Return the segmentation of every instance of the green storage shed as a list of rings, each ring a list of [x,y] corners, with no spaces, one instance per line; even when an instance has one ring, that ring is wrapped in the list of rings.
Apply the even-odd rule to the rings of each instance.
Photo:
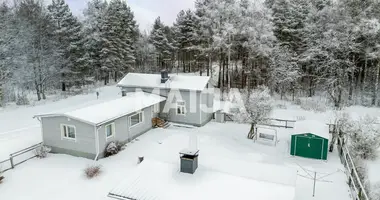
[[[291,141],[290,154],[294,156],[298,156],[308,158],[316,159],[327,160],[328,149],[329,143],[329,127],[325,124],[318,121],[304,120],[306,121],[300,121],[295,123],[294,131],[291,137]]]

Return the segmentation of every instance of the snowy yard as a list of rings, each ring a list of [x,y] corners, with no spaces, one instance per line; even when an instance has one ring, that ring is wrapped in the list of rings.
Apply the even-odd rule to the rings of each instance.
[[[321,200],[334,199],[349,200],[348,188],[345,182],[346,180],[343,169],[336,154],[329,154],[328,162],[291,157],[288,152],[289,130],[279,129],[279,144],[275,147],[253,142],[245,138],[250,126],[232,123],[221,124],[211,122],[204,127],[191,129],[187,128],[171,127],[167,129],[155,129],[148,132],[132,143],[128,144],[127,148],[117,155],[97,162],[102,165],[103,173],[98,177],[92,180],[87,180],[84,176],[83,169],[94,161],[63,155],[51,155],[45,159],[34,159],[12,170],[5,173],[6,181],[0,186],[0,199],[24,200],[26,196],[31,199],[60,199],[64,200],[89,199],[107,199],[105,195],[121,181],[130,175],[131,171],[137,167],[137,156],[143,156],[147,159],[157,160],[166,163],[179,164],[179,151],[188,146],[189,135],[198,135],[200,154],[199,165],[217,171],[226,171],[222,168],[228,160],[232,161],[252,163],[256,162],[274,164],[278,166],[286,166],[298,169],[298,175],[296,185],[296,200],[303,200],[312,199]],[[318,171],[318,176],[329,175],[317,182],[315,199],[312,195],[313,181],[307,178],[307,170]],[[234,169],[227,173],[235,174],[240,173]],[[267,179],[276,179],[276,177],[267,177]]]
[[[23,199],[27,197],[31,199],[60,199],[64,200],[89,199],[107,199],[106,195],[124,179],[130,176],[133,170],[137,168],[137,156],[143,156],[147,159],[173,164],[179,164],[179,151],[188,145],[189,135],[197,135],[199,140],[200,158],[200,166],[217,171],[226,171],[220,168],[228,161],[274,164],[278,166],[287,166],[298,170],[296,186],[296,200],[303,200],[314,199],[319,200],[350,199],[343,167],[336,152],[328,154],[328,162],[293,157],[289,156],[289,135],[293,129],[277,129],[279,142],[276,147],[253,142],[245,138],[249,129],[248,125],[229,123],[224,124],[210,123],[204,127],[191,129],[172,126],[168,129],[153,129],[128,145],[126,149],[116,156],[98,161],[102,166],[103,173],[93,180],[85,179],[83,169],[94,162],[90,160],[64,155],[51,155],[45,160],[34,159],[18,166],[16,168],[5,173],[6,180],[0,187],[0,199]],[[120,90],[115,86],[100,88],[100,97],[98,101],[95,94],[81,95],[54,102],[48,102],[44,105],[4,110],[0,112],[0,122],[7,125],[0,127],[0,160],[7,159],[10,153],[42,141],[38,120],[32,118],[35,114],[47,113],[59,110],[65,111],[69,109],[81,107],[121,97]],[[296,120],[300,118],[328,123],[332,122],[335,114],[331,111],[319,113],[303,110],[298,106],[286,103],[287,109],[276,108],[273,112],[271,117],[275,118]],[[350,107],[346,110],[354,117],[359,117],[368,114],[375,116],[380,116],[380,109],[357,107]],[[379,161],[369,162],[369,171],[371,182],[380,180],[377,170],[380,165]],[[312,197],[313,182],[311,178],[315,170],[317,172],[316,197]],[[237,174],[236,170],[229,169],[231,174]],[[277,177],[268,177],[275,180]]]

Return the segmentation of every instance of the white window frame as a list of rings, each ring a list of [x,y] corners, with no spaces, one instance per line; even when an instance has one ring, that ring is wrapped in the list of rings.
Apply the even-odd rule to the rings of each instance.
[[[64,140],[68,140],[75,141],[75,143],[77,138],[76,135],[77,135],[76,132],[76,127],[74,125],[62,124],[60,125],[61,133],[61,139]],[[68,127],[70,127],[74,129],[74,132],[75,138],[68,137],[68,133],[67,136],[67,138],[64,134],[64,129],[66,129],[67,134],[68,132]]]
[[[144,112],[140,111],[138,112],[137,112],[134,114],[130,116],[129,117],[129,127],[132,128],[141,124],[144,122]],[[141,115],[141,121],[139,123],[132,125],[132,123],[131,119],[134,115],[135,116],[137,115]]]
[[[107,141],[111,138],[115,137],[116,132],[115,129],[115,123],[114,122],[106,125],[105,126],[105,133],[106,141]],[[112,134],[111,136],[107,136],[107,127],[110,126],[111,126]]]
[[[186,115],[186,102],[182,100],[178,100],[176,103],[176,115]],[[181,113],[178,113],[178,109],[180,108],[181,109]],[[179,105],[179,103],[183,104],[184,105]]]

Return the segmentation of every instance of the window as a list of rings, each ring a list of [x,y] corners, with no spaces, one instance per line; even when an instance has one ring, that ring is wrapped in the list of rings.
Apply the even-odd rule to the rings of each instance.
[[[66,139],[75,140],[76,140],[76,130],[75,126],[67,125],[61,125],[61,128],[62,138]]]
[[[105,126],[105,131],[106,137],[107,139],[113,137],[115,134],[115,123],[112,123]]]
[[[143,122],[143,114],[144,113],[140,112],[135,114],[131,116],[130,117],[130,127],[136,126],[137,125]]]
[[[177,101],[177,115],[185,115],[186,111],[185,110],[185,102],[183,101]]]

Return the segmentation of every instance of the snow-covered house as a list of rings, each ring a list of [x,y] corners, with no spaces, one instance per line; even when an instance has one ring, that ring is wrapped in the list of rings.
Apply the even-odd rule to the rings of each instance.
[[[103,157],[103,153],[106,146],[109,142],[114,141],[128,142],[152,128],[152,119],[158,115],[158,107],[160,103],[166,100],[166,98],[158,95],[141,92],[133,92],[124,97],[114,100],[63,113],[52,113],[34,116],[41,121],[41,128],[44,145],[51,147],[53,153],[61,153],[93,159],[97,159]]]
[[[206,76],[169,75],[166,71],[162,71],[161,74],[151,74],[129,73],[117,84],[121,88],[123,95],[131,92],[142,91],[168,98],[160,104],[160,109],[159,117],[172,122],[187,124],[197,126],[203,126],[211,120],[213,116],[214,93],[209,83],[210,77]]]

